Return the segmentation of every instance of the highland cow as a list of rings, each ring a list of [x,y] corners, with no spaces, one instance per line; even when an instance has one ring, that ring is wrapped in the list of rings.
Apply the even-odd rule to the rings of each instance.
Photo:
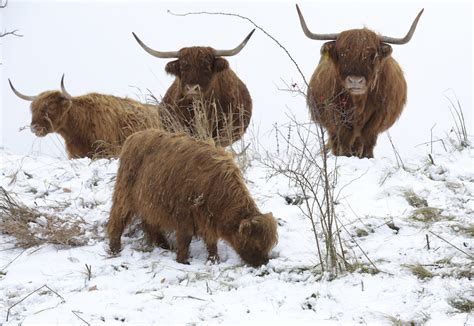
[[[176,231],[177,245],[177,262],[188,264],[189,246],[193,236],[202,237],[207,247],[209,261],[218,261],[217,242],[220,237],[230,244],[245,262],[253,266],[257,266],[267,263],[269,252],[277,240],[277,225],[272,213],[262,214],[251,197],[245,185],[239,169],[228,152],[207,142],[196,140],[183,133],[173,134],[157,130],[147,130],[133,134],[127,139],[122,149],[110,216],[107,228],[111,253],[118,253],[121,248],[121,234],[134,216],[140,217],[146,230],[154,239],[155,243],[167,248],[168,244],[163,232]]]
[[[378,35],[367,28],[349,30],[336,34],[315,34],[310,32],[297,4],[297,10],[302,28],[307,37],[317,40],[330,40],[321,47],[321,58],[317,67],[311,78],[308,89],[307,102],[313,120],[325,128],[329,135],[328,146],[334,155],[343,156],[354,156],[372,158],[378,134],[390,128],[400,116],[406,102],[407,94],[407,87],[402,70],[398,64],[391,56],[392,48],[389,44],[406,44],[412,37],[423,10],[418,14],[406,36],[402,38],[395,38]]]
[[[217,50],[210,47],[185,47],[178,51],[162,52],[151,49],[147,46],[133,33],[134,37],[143,49],[153,56],[161,58],[176,58],[178,59],[167,63],[165,68],[166,72],[177,77],[167,91],[162,101],[168,109],[171,115],[183,129],[196,138],[212,137],[218,146],[228,146],[240,139],[245,132],[249,124],[252,112],[252,99],[246,86],[231,69],[227,60],[222,57],[236,55],[241,51],[253,34],[254,29],[240,45],[231,50]]]
[[[39,137],[43,137],[50,133],[58,133],[64,138],[67,154],[70,159],[86,157],[92,158],[109,157],[116,157],[120,152],[121,146],[127,137],[134,132],[150,128],[161,128],[159,112],[157,106],[146,105],[128,98],[121,98],[113,96],[94,93],[76,97],[71,96],[64,87],[64,74],[61,80],[61,91],[46,91],[36,96],[27,96],[17,91],[9,80],[11,89],[20,98],[31,102],[32,121],[29,129]]]

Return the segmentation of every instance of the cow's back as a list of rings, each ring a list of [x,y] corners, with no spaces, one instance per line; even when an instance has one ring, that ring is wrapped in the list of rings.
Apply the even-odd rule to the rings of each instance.
[[[127,188],[128,196],[133,207],[134,212],[150,224],[159,224],[161,228],[176,230],[180,222],[192,227],[193,221],[192,212],[197,212],[204,209],[204,201],[207,207],[215,212],[221,210],[218,206],[224,203],[230,204],[229,188],[242,186],[238,183],[239,174],[238,168],[232,160],[231,155],[219,148],[201,141],[197,141],[184,134],[172,134],[156,130],[148,130],[136,133],[128,138],[123,147],[117,181],[122,189]]]

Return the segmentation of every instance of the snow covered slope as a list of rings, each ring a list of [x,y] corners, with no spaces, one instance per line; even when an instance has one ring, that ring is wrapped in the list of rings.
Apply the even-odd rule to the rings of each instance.
[[[115,324],[143,322],[160,324],[207,323],[297,324],[304,323],[346,324],[365,323],[381,325],[408,322],[435,324],[472,324],[473,288],[474,169],[474,149],[435,154],[433,165],[424,154],[404,160],[406,169],[399,168],[393,160],[386,158],[365,159],[338,158],[339,172],[338,187],[341,191],[337,205],[337,213],[348,232],[341,233],[351,262],[355,264],[356,270],[333,279],[318,271],[316,251],[310,223],[300,212],[297,206],[287,204],[283,195],[296,193],[282,176],[267,180],[268,171],[255,159],[246,174],[249,189],[263,212],[272,211],[279,221],[279,243],[273,250],[269,264],[258,269],[244,265],[237,254],[223,242],[219,243],[220,264],[212,265],[206,262],[207,253],[204,245],[198,238],[192,241],[190,265],[177,264],[175,252],[144,246],[141,232],[132,228],[123,239],[123,251],[116,257],[110,257],[103,231],[108,218],[118,161],[114,160],[63,160],[42,156],[17,156],[2,149],[0,184],[13,199],[44,214],[28,224],[33,229],[47,226],[48,218],[54,215],[81,228],[74,246],[44,243],[25,249],[17,247],[18,238],[0,233],[0,324],[4,324],[9,312],[7,324],[64,324],[106,323]],[[380,272],[376,273],[358,246],[362,248]],[[37,238],[46,237],[38,231]]]

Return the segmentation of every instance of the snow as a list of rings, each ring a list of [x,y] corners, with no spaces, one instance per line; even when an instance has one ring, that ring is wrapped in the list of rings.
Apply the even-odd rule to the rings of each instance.
[[[338,158],[339,178],[336,192],[341,190],[336,212],[349,232],[342,233],[350,262],[357,261],[367,267],[372,267],[356,245],[355,240],[381,272],[376,274],[364,273],[364,268],[332,278],[320,272],[310,223],[295,205],[288,205],[282,196],[298,192],[284,177],[267,178],[269,171],[254,157],[245,175],[249,189],[263,212],[272,211],[279,221],[279,242],[272,251],[270,262],[265,266],[253,268],[243,264],[238,255],[224,242],[219,242],[220,264],[206,263],[206,247],[198,238],[192,241],[190,265],[178,264],[174,251],[154,247],[151,251],[144,248],[141,232],[124,232],[122,253],[114,257],[109,255],[103,229],[108,218],[118,161],[114,160],[67,160],[38,155],[23,156],[2,150],[0,185],[30,207],[38,207],[46,212],[56,205],[67,203],[58,214],[84,218],[88,245],[73,247],[45,244],[27,249],[14,248],[15,238],[0,234],[0,317],[4,323],[7,311],[11,306],[8,324],[80,324],[89,323],[206,324],[213,323],[236,324],[315,324],[390,324],[395,321],[436,324],[473,324],[473,316],[456,310],[450,303],[457,299],[474,300],[471,278],[474,266],[472,262],[473,246],[472,237],[463,231],[463,227],[472,226],[474,213],[473,196],[474,192],[473,147],[459,151],[439,151],[433,154],[435,165],[431,164],[424,153],[404,159],[405,169],[398,167],[395,161],[386,157],[372,159]],[[429,206],[441,210],[437,219],[423,222],[413,219],[412,213],[416,208],[409,205],[404,195],[408,190],[425,199]],[[409,266],[421,264],[433,274],[432,278],[420,279],[412,273]],[[54,293],[44,288],[20,302],[26,295],[46,284]],[[390,221],[397,227],[398,231],[386,226]],[[91,278],[87,276],[86,265],[91,266]],[[356,236],[359,229],[368,231],[360,236]],[[430,249],[426,249],[426,234],[430,242]]]

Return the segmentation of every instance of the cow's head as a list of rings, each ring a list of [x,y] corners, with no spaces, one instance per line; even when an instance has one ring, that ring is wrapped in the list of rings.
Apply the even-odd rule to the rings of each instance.
[[[166,72],[177,77],[180,83],[181,91],[183,97],[193,97],[202,93],[206,93],[210,83],[215,74],[223,71],[229,68],[228,61],[222,57],[236,55],[243,49],[255,30],[252,30],[248,36],[236,48],[229,50],[217,50],[210,47],[185,47],[178,51],[163,52],[154,50],[147,46],[133,33],[136,40],[145,51],[154,56],[160,58],[177,58],[177,60],[168,62],[165,68]]]
[[[245,219],[240,222],[235,249],[245,262],[255,267],[268,263],[269,258],[269,252],[277,242],[277,222],[271,213],[267,213],[250,217]]]
[[[374,86],[376,79],[377,71],[384,60],[392,54],[392,47],[388,44],[405,44],[410,41],[415,31],[419,19],[424,9],[421,10],[413,22],[409,31],[405,37],[401,38],[395,38],[378,35],[372,31],[367,29],[356,29],[344,31],[336,34],[315,34],[309,31],[298,5],[296,6],[302,28],[307,37],[316,40],[329,40],[321,47],[321,56],[329,58],[336,65],[339,84],[352,94],[357,95],[365,94],[370,87]]]
[[[31,101],[31,106],[32,118],[30,126],[31,131],[38,137],[42,137],[61,128],[65,122],[65,116],[72,104],[71,97],[64,87],[64,74],[61,80],[61,91],[47,91],[35,96],[31,96],[25,95],[17,91],[10,80],[9,81],[12,91],[20,98],[24,100]]]

